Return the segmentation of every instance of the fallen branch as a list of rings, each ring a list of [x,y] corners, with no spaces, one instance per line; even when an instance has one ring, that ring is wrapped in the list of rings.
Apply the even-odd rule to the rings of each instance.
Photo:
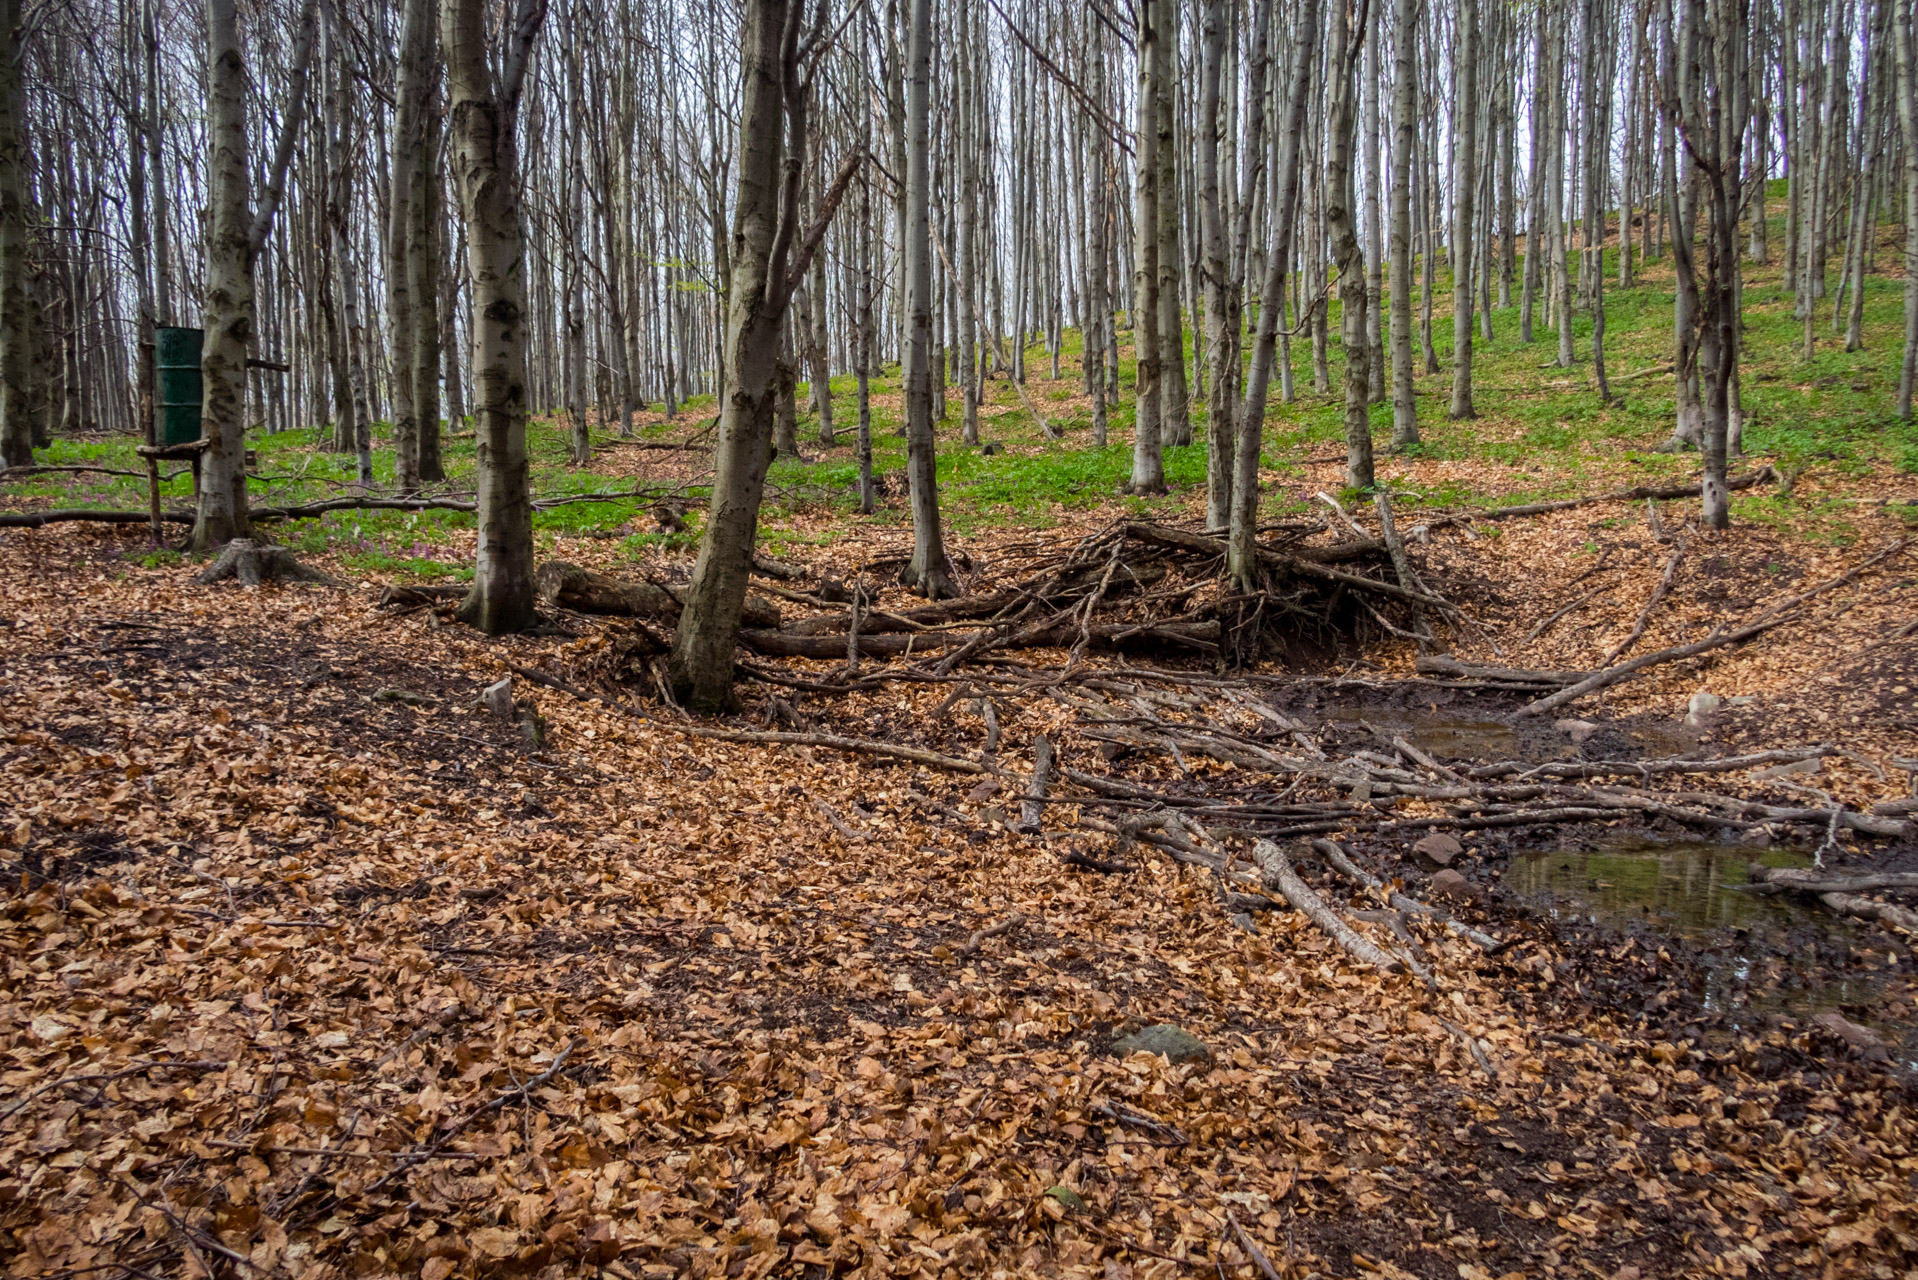
[[[412,1166],[432,1158],[476,1120],[503,1107],[512,1101],[529,1096],[556,1076],[582,1040],[576,1037],[556,1056],[547,1070],[511,1088],[502,1091],[494,1098],[467,1113],[427,1146],[398,1156],[395,1168],[367,1187],[364,1193],[369,1195],[393,1180]]]
[[[1262,872],[1266,887],[1275,889],[1355,959],[1385,972],[1401,972],[1405,966],[1400,960],[1387,954],[1348,925],[1308,886],[1299,878],[1283,852],[1272,841],[1260,840],[1254,848],[1254,859]]]
[[[40,528],[50,524],[66,522],[84,522],[122,524],[149,524],[153,518],[150,512],[141,512],[95,509],[51,509],[46,511],[19,513],[0,513],[0,528]],[[159,519],[166,523],[192,525],[197,517],[191,511],[161,512]]]
[[[1474,513],[1465,518],[1472,520],[1493,520],[1549,513],[1608,502],[1676,499],[1701,496],[1702,484],[1675,486],[1640,486],[1607,494],[1559,501],[1518,505]],[[1725,485],[1728,490],[1742,490],[1777,478],[1777,473],[1768,465],[1744,475],[1727,478]]]
[[[1918,873],[1870,873],[1858,876],[1834,877],[1811,868],[1771,868],[1752,863],[1748,869],[1749,891],[1760,894],[1795,893],[1818,895],[1831,893],[1852,894],[1885,889],[1918,889]]]
[[[1497,938],[1463,924],[1442,910],[1397,891],[1388,891],[1383,883],[1352,862],[1339,845],[1327,839],[1313,839],[1310,844],[1338,872],[1353,881],[1380,894],[1392,906],[1403,912],[1428,916],[1443,926],[1447,932],[1466,939],[1490,953],[1495,953],[1508,945]]]
[[[1660,580],[1639,614],[1631,631],[1626,637],[1604,655],[1600,662],[1601,666],[1608,666],[1634,646],[1647,630],[1651,616],[1673,587],[1679,566],[1687,548],[1687,539],[1681,534],[1668,560]]]
[[[998,924],[981,929],[971,934],[966,944],[957,951],[956,955],[965,956],[975,955],[985,941],[1007,935],[1025,924],[1025,916],[1016,913],[1006,920]]]
[[[1820,594],[1854,580],[1865,571],[1907,548],[1912,542],[1908,537],[1875,554],[1843,573],[1770,607],[1755,621],[1734,631],[1717,633],[1704,640],[1659,651],[1594,673],[1577,684],[1520,708],[1515,714],[1521,717],[1541,715],[1585,695],[1607,687],[1650,666],[1691,657],[1752,638],[1787,621],[1791,610]]]
[[[1590,672],[1512,668],[1501,666],[1463,662],[1448,655],[1422,655],[1415,660],[1415,669],[1422,673],[1469,679],[1485,679],[1511,684],[1557,687],[1573,685],[1589,677]]]
[[[948,771],[972,774],[997,774],[998,770],[985,764],[918,748],[869,740],[846,738],[830,734],[733,730],[685,725],[662,725],[662,730],[715,740],[772,745],[796,745],[821,748],[856,754],[890,758]]]
[[[1535,766],[1514,762],[1503,762],[1476,767],[1468,771],[1468,778],[1482,780],[1516,776],[1522,778],[1590,778],[1620,776],[1651,776],[1673,774],[1704,774],[1741,771],[1773,764],[1794,763],[1840,753],[1837,747],[1818,745],[1809,748],[1770,750],[1738,756],[1704,760],[1667,759],[1632,761],[1550,762]]]

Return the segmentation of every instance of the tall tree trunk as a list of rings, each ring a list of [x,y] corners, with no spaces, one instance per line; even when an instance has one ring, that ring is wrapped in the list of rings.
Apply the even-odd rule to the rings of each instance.
[[[421,482],[418,419],[415,412],[415,325],[425,323],[413,314],[413,299],[418,275],[411,256],[416,247],[417,201],[424,197],[421,178],[432,35],[437,19],[436,0],[405,0],[401,39],[388,204],[385,283],[390,356],[393,368],[393,421],[396,484],[402,493],[416,492]]]
[[[244,428],[245,366],[253,330],[253,265],[270,232],[306,103],[306,78],[314,41],[314,6],[310,1],[302,9],[288,100],[257,211],[252,205],[245,113],[250,89],[238,27],[235,0],[208,0],[208,193],[202,322],[203,438],[202,485],[192,544],[198,550],[251,534],[246,487]]]
[[[489,64],[485,11],[480,0],[443,0],[442,39],[448,62],[449,111],[454,147],[453,161],[468,243],[468,275],[473,293],[473,357],[478,475],[478,551],[473,587],[458,610],[462,620],[491,636],[524,630],[535,623],[530,477],[526,443],[527,405],[524,252],[516,130],[521,88],[534,41],[546,11],[545,0],[516,0],[498,82]]]
[[[1904,341],[1897,405],[1898,416],[1908,423],[1913,419],[1914,384],[1918,382],[1918,46],[1918,32],[1914,31],[1913,0],[1892,0],[1896,7],[1893,38],[1897,73],[1896,95],[1899,125],[1903,141],[1905,241],[1904,252]]]
[[[1449,414],[1455,420],[1476,417],[1472,393],[1474,202],[1477,184],[1478,54],[1478,0],[1459,0],[1454,84],[1456,127],[1454,183],[1455,191],[1455,217],[1452,238],[1453,302],[1453,381]]]
[[[1184,446],[1193,439],[1185,361],[1181,300],[1183,288],[1180,245],[1181,213],[1178,140],[1175,119],[1175,73],[1182,6],[1180,0],[1155,0],[1157,13],[1156,39],[1150,45],[1155,96],[1153,160],[1159,170],[1155,187],[1160,361],[1161,430],[1164,445]]]
[[[0,0],[0,92],[0,465],[21,466],[33,464],[33,410],[29,374],[39,339],[38,327],[29,307],[27,248],[27,152],[25,136],[25,37],[23,0]]]
[[[1347,450],[1347,484],[1354,489],[1371,489],[1375,482],[1369,418],[1369,388],[1365,265],[1354,201],[1353,154],[1357,119],[1353,82],[1366,30],[1353,21],[1353,8],[1362,12],[1366,0],[1332,0],[1332,18],[1326,66],[1330,82],[1326,118],[1327,152],[1324,195],[1327,222],[1337,266],[1341,317],[1341,341],[1345,364],[1345,431]]]
[[[1417,13],[1419,0],[1393,0],[1393,18],[1392,177],[1390,203],[1391,320],[1390,335],[1393,418],[1392,451],[1397,452],[1419,442],[1412,342],[1412,261],[1411,194],[1415,145]]]
[[[676,696],[696,712],[717,713],[737,706],[733,685],[734,657],[751,566],[779,392],[780,343],[793,293],[854,170],[847,164],[826,194],[818,220],[799,243],[794,263],[807,133],[807,85],[799,73],[806,0],[747,0],[740,38],[742,75],[733,227],[722,362],[724,383],[709,512],[669,662],[669,679]],[[816,27],[808,45],[821,37]]]
[[[1239,349],[1239,318],[1221,197],[1220,154],[1222,116],[1221,85],[1230,17],[1229,0],[1204,0],[1198,133],[1198,192],[1205,298],[1206,346],[1212,358],[1207,418],[1207,527],[1221,530],[1229,524]]]
[[[1246,380],[1245,395],[1236,442],[1235,471],[1228,538],[1227,573],[1237,590],[1257,590],[1261,579],[1257,556],[1258,474],[1269,382],[1275,361],[1301,181],[1303,143],[1309,91],[1318,64],[1319,0],[1304,0],[1297,20],[1300,37],[1293,45],[1281,114],[1273,131],[1278,144],[1275,195],[1270,206],[1272,237],[1259,307],[1258,327]]]
[[[1162,40],[1163,9],[1177,0],[1138,0],[1138,77],[1136,143],[1136,209],[1133,232],[1134,261],[1132,323],[1135,354],[1135,399],[1134,458],[1129,490],[1140,495],[1165,492],[1163,456],[1163,381],[1167,355],[1176,366],[1183,357],[1159,333],[1162,319],[1159,220],[1161,166],[1158,155],[1159,58],[1155,48]]]
[[[909,0],[909,23],[906,75],[908,148],[906,176],[907,342],[904,365],[905,403],[908,437],[908,477],[914,529],[914,553],[900,575],[900,581],[931,600],[958,595],[944,543],[938,499],[931,379],[932,299],[930,198],[930,148],[931,0]]]

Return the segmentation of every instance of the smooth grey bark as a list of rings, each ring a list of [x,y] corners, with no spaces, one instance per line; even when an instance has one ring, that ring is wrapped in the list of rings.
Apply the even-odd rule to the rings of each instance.
[[[1904,342],[1897,403],[1899,417],[1908,423],[1913,417],[1914,385],[1918,380],[1918,48],[1913,47],[1918,34],[1914,32],[1913,0],[1893,0],[1896,6],[1892,33],[1897,77],[1896,97],[1899,126],[1903,141],[1904,212],[1905,218],[1904,273]]]
[[[817,221],[801,235],[799,206],[805,162],[809,84],[799,73],[805,55],[799,37],[807,6],[805,0],[747,0],[741,31],[742,90],[738,131],[738,157],[722,355],[723,385],[709,512],[667,668],[674,695],[696,712],[720,713],[738,705],[733,689],[734,658],[749,577],[779,395],[781,336],[791,300],[860,157],[845,164],[824,197]],[[806,42],[807,49],[822,37],[817,22]]]
[[[1449,415],[1456,420],[1475,418],[1472,391],[1473,321],[1474,201],[1477,183],[1478,57],[1478,0],[1459,0],[1454,78],[1456,130],[1455,157],[1455,212],[1451,250],[1453,277],[1453,379]]]
[[[287,104],[257,209],[251,196],[246,117],[250,85],[242,54],[235,0],[207,0],[207,132],[209,147],[202,326],[205,333],[202,354],[202,430],[207,446],[202,456],[202,484],[191,544],[198,551],[251,534],[247,500],[244,433],[245,365],[254,327],[253,266],[271,231],[306,103],[306,79],[314,45],[315,4],[310,0],[302,7]]]
[[[1354,80],[1366,31],[1362,20],[1367,0],[1332,0],[1332,18],[1326,70],[1330,80],[1326,117],[1325,215],[1338,271],[1345,392],[1344,422],[1347,451],[1347,484],[1354,489],[1370,490],[1375,484],[1369,416],[1370,392],[1365,260],[1354,202],[1354,146],[1357,121]]]
[[[1256,590],[1259,579],[1256,538],[1258,518],[1258,472],[1269,383],[1277,353],[1288,266],[1291,258],[1301,176],[1303,143],[1309,91],[1317,68],[1320,0],[1303,0],[1298,19],[1300,38],[1293,44],[1280,116],[1273,131],[1278,147],[1274,177],[1277,185],[1270,205],[1272,236],[1259,306],[1258,325],[1247,375],[1244,401],[1236,443],[1235,470],[1228,536],[1227,574],[1237,590]]]
[[[1137,34],[1138,64],[1135,195],[1133,246],[1132,326],[1135,355],[1135,409],[1133,466],[1128,490],[1136,494],[1164,493],[1162,381],[1165,375],[1161,333],[1159,208],[1158,107],[1160,95],[1157,85],[1159,60],[1155,47],[1161,40],[1161,10],[1174,0],[1139,0]],[[1180,360],[1178,352],[1172,352],[1173,364]]]
[[[25,21],[23,0],[0,0],[0,115],[0,465],[25,466],[34,463],[30,374],[39,335],[29,309],[27,248],[27,151],[24,133],[25,97],[24,75]]]
[[[524,229],[521,218],[517,119],[522,87],[534,41],[546,13],[546,0],[515,0],[498,77],[490,65],[485,14],[481,0],[442,0],[442,41],[447,57],[453,164],[468,245],[467,273],[472,291],[474,410],[478,463],[478,549],[473,586],[458,610],[460,619],[491,636],[525,630],[536,622],[529,464],[526,445],[527,398]]]
[[[931,385],[932,297],[930,197],[930,150],[931,0],[910,0],[906,77],[907,118],[906,225],[907,342],[904,375],[908,446],[908,476],[914,531],[914,553],[900,574],[900,582],[932,600],[959,595],[944,544],[937,489],[936,452]]]
[[[1394,75],[1391,114],[1393,171],[1390,202],[1390,355],[1393,408],[1392,451],[1397,452],[1419,442],[1412,342],[1412,271],[1411,199],[1417,84],[1415,78],[1418,0],[1393,0]]]
[[[1155,186],[1156,205],[1158,334],[1160,365],[1161,434],[1164,445],[1179,446],[1190,444],[1193,436],[1184,352],[1184,329],[1180,307],[1183,288],[1178,135],[1175,122],[1175,74],[1182,7],[1180,0],[1153,0],[1157,9],[1157,32],[1148,52],[1153,62],[1155,143],[1152,157],[1158,171]]]
[[[1212,360],[1207,416],[1207,528],[1223,529],[1229,522],[1239,350],[1240,321],[1221,196],[1220,153],[1222,114],[1221,82],[1228,36],[1229,0],[1205,0],[1203,9],[1198,150],[1198,192],[1205,305],[1206,345]]]
[[[415,407],[415,348],[413,295],[417,280],[411,256],[415,248],[416,201],[424,195],[421,168],[425,141],[426,81],[430,71],[431,36],[437,22],[436,0],[404,0],[388,200],[385,284],[390,359],[393,366],[392,390],[396,485],[403,494],[420,488],[419,430]]]

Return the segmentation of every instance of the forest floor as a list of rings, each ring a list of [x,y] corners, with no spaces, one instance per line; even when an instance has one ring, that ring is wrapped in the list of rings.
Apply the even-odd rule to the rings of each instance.
[[[1499,312],[1472,424],[1431,420],[1420,452],[1381,461],[1422,575],[1470,619],[1447,638],[1454,657],[1523,668],[1596,668],[1675,569],[1636,653],[1681,643],[1857,569],[1784,626],[1576,702],[1584,727],[1515,718],[1524,695],[1417,676],[1409,643],[1364,630],[1323,638],[1291,669],[1027,651],[931,680],[924,661],[757,660],[734,738],[781,729],[814,741],[723,740],[655,696],[628,622],[562,614],[559,635],[486,640],[429,607],[377,608],[383,585],[460,581],[473,533],[458,513],[332,513],[283,537],[354,588],[198,586],[194,563],[130,528],[64,525],[0,538],[0,825],[9,883],[0,931],[0,1253],[10,1276],[732,1275],[1427,1276],[1908,1275],[1918,1246],[1917,967],[1908,935],[1729,888],[1751,859],[1803,866],[1821,833],[1731,821],[1719,832],[1642,815],[1472,829],[1433,804],[1200,754],[1197,739],[1445,774],[1828,746],[1807,768],[1715,774],[1705,785],[1744,800],[1868,810],[1907,797],[1916,758],[1918,435],[1894,422],[1896,281],[1872,281],[1867,350],[1798,360],[1788,304],[1755,272],[1747,453],[1792,481],[1740,491],[1727,535],[1688,529],[1697,502],[1601,503],[1515,520],[1460,520],[1496,505],[1686,480],[1697,459],[1655,452],[1671,418],[1665,378],[1637,378],[1609,409]],[[1129,517],[1192,524],[1203,445],[1172,451],[1167,499],[1119,498],[1130,412],[1091,450],[1075,381],[1032,379],[1069,434],[1047,442],[1001,381],[987,399],[993,456],[951,445],[940,463],[964,581],[976,593]],[[1498,939],[1493,950],[1343,886],[1302,841],[1286,842],[1304,878],[1415,973],[1360,964],[1299,911],[1239,912],[1215,873],[1167,857],[1122,789],[1225,809],[1336,812],[1331,833],[1357,862]],[[842,442],[777,466],[764,544],[816,583],[867,579],[882,610],[908,604],[882,571],[911,541],[896,483],[872,518],[850,513]],[[1338,527],[1337,413],[1299,344],[1300,403],[1274,409],[1267,456],[1270,518]],[[692,538],[653,526],[638,499],[542,511],[541,558],[683,582]],[[609,445],[589,473],[566,471],[560,430],[535,424],[541,494],[696,485],[701,454]],[[1612,299],[1613,376],[1656,364],[1670,299],[1656,276]],[[341,493],[341,460],[292,435],[260,440],[263,494]],[[139,505],[136,480],[61,474],[8,483],[10,506]],[[1918,870],[1910,827],[1887,839],[1839,829],[1821,856],[1841,870]],[[476,704],[482,688],[517,670],[516,694],[545,720],[543,746]],[[1068,769],[1030,830],[1017,811],[1042,733]],[[1200,1042],[1189,1062],[1125,1049],[1124,1036],[1168,1023]],[[61,442],[47,461],[121,466],[126,441]],[[896,381],[879,386],[880,471],[897,474]],[[915,762],[822,746],[822,735],[938,753]],[[698,406],[641,428],[655,443],[696,437]],[[1412,842],[1450,828],[1450,880]],[[1229,879],[1250,868],[1243,839],[1221,819]],[[1646,776],[1643,790],[1678,804],[1689,782]],[[452,441],[453,491],[470,472],[470,442]],[[1695,692],[1731,700],[1688,721]]]

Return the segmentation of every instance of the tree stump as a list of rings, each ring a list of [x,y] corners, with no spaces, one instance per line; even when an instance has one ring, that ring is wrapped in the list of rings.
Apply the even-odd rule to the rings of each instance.
[[[197,577],[196,582],[210,584],[236,577],[243,585],[256,586],[265,581],[312,582],[341,588],[348,585],[326,573],[303,565],[286,548],[250,539],[235,539],[225,546],[217,560]]]

